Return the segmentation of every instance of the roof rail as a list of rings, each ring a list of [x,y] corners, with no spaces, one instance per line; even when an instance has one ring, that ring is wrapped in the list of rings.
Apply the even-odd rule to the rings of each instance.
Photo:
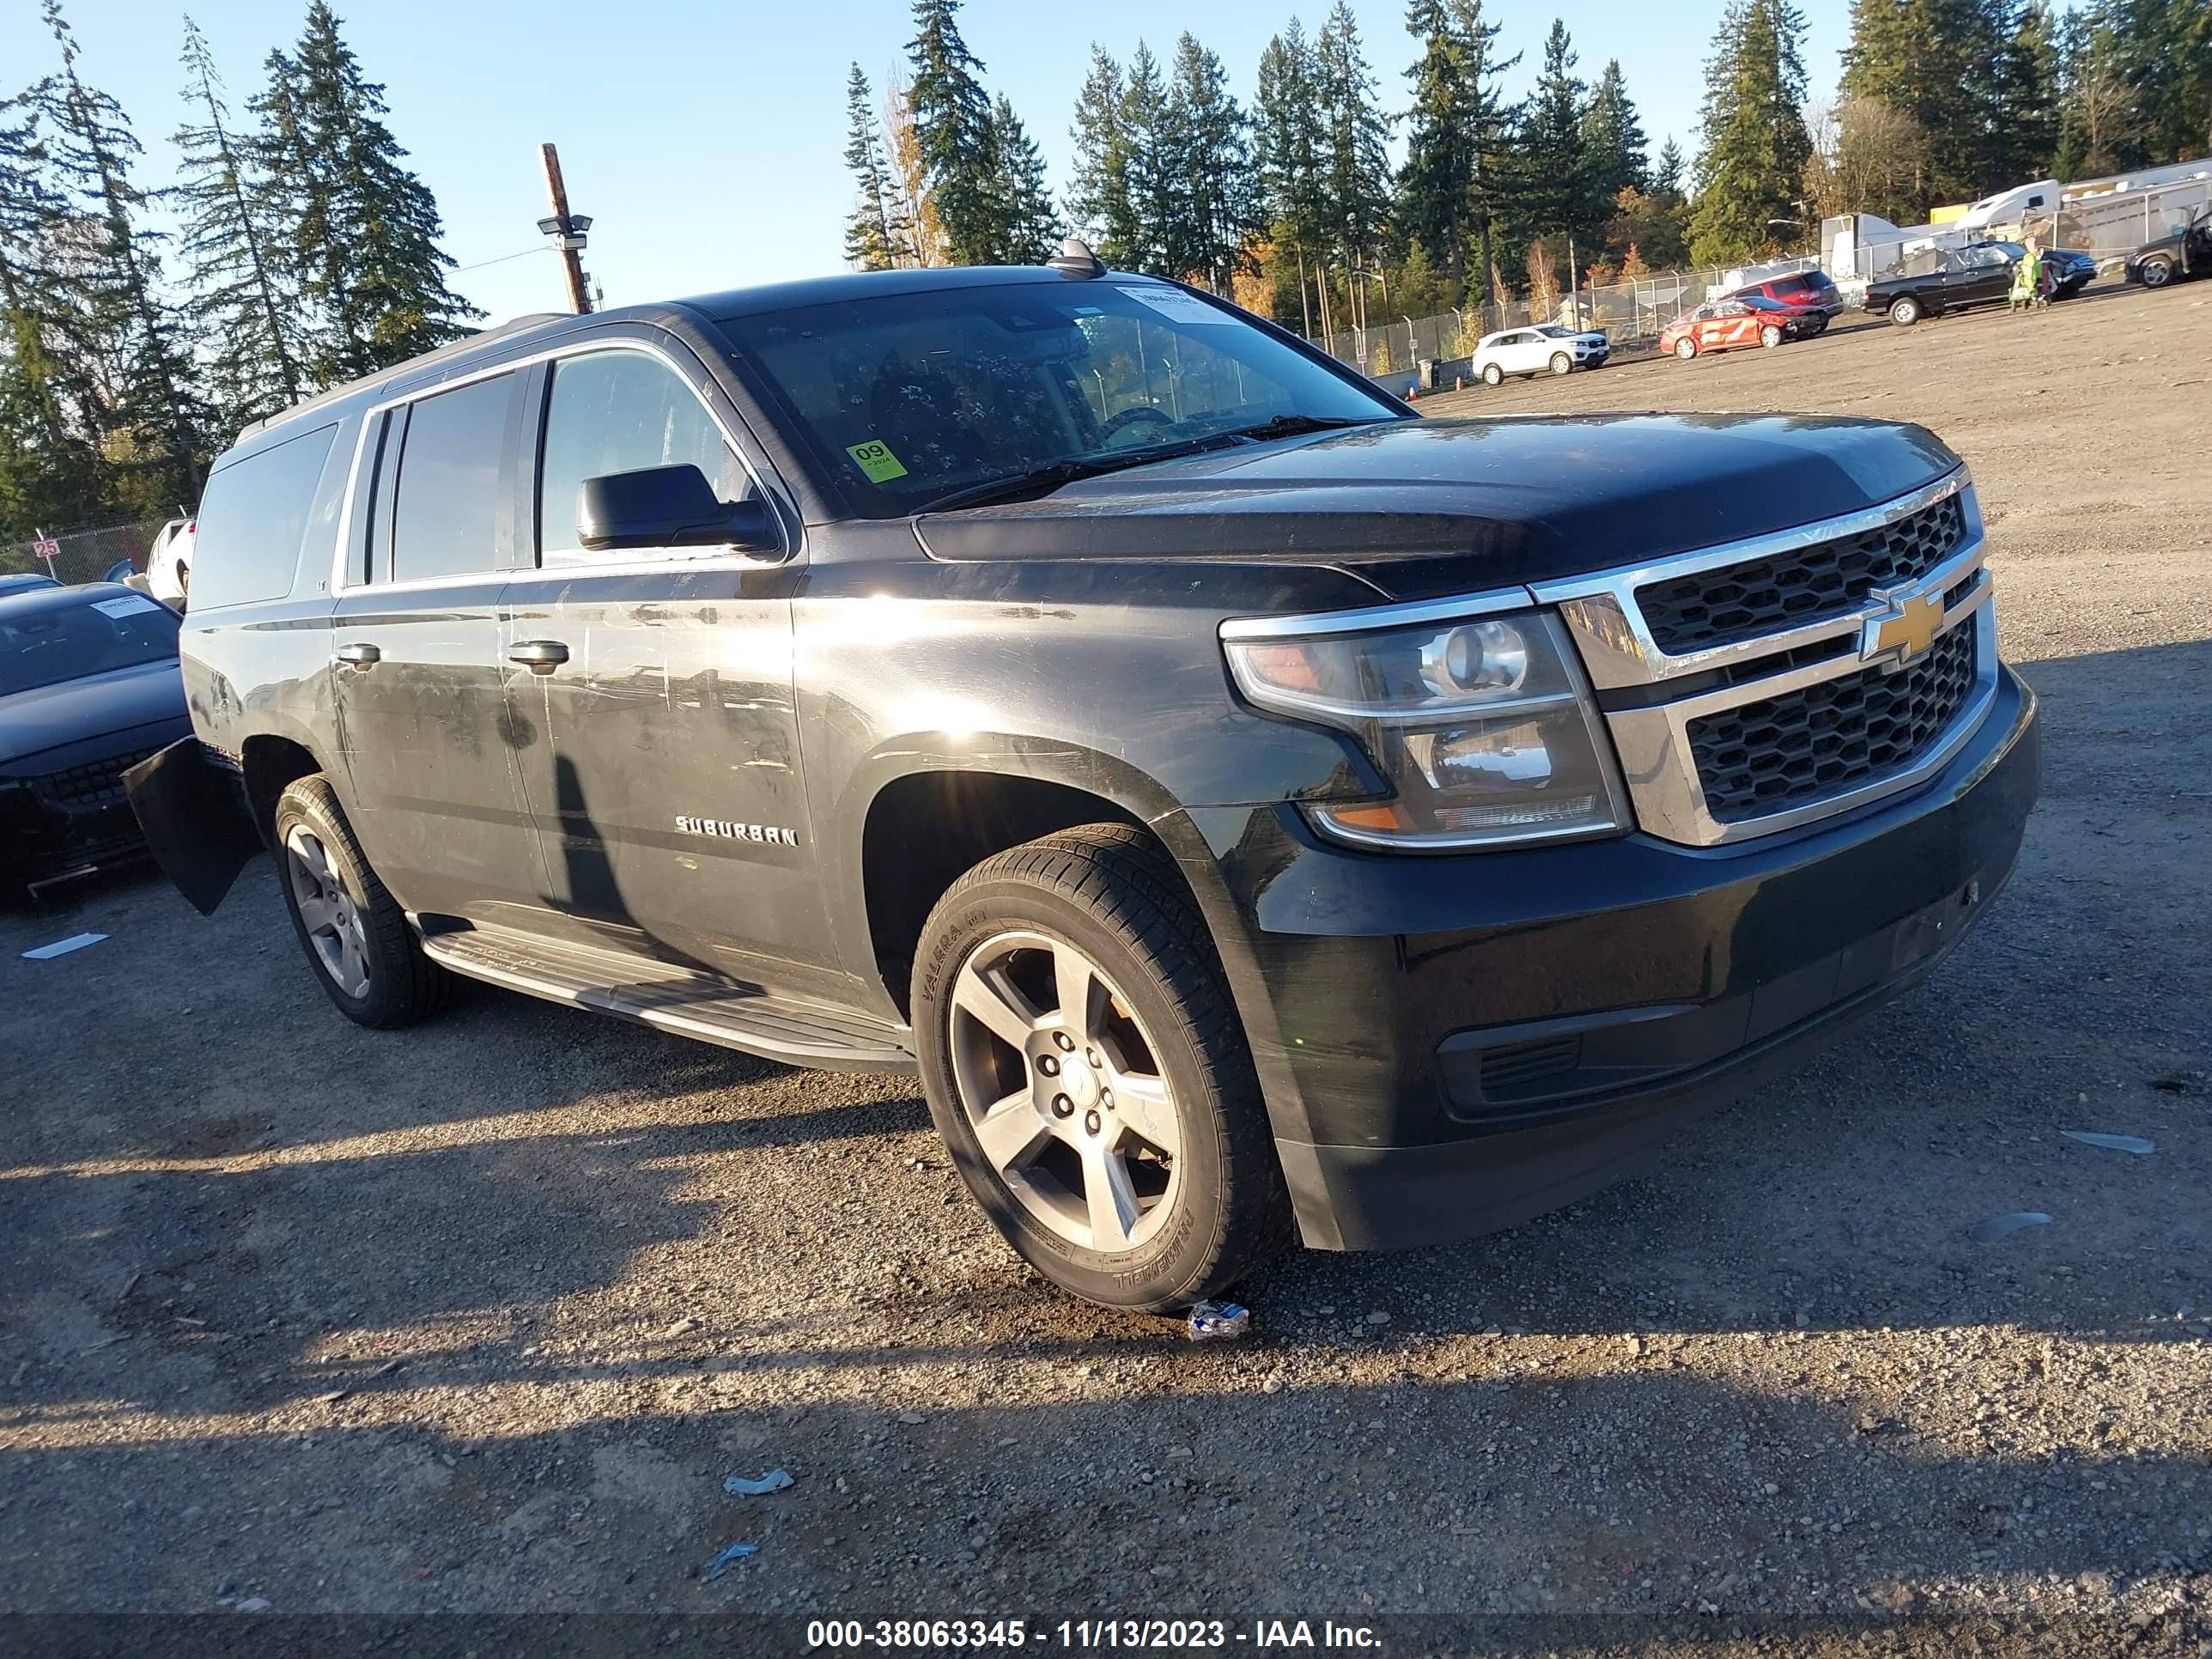
[[[446,344],[327,389],[291,406],[242,428],[233,441],[234,444],[303,415],[371,382],[414,371],[509,335],[520,333],[568,319],[568,313],[525,313],[486,329],[471,332]]]

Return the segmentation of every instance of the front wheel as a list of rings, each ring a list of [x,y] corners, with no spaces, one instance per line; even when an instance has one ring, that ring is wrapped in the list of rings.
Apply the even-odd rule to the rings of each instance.
[[[1909,296],[1902,296],[1894,301],[1889,307],[1889,318],[1893,324],[1900,326],[1911,326],[1920,319],[1923,313],[1919,302]]]
[[[1487,385],[1492,387],[1500,386],[1504,377],[1502,369],[1496,362],[1485,366],[1481,373],[1481,377]]]
[[[929,915],[916,956],[912,1006],[925,1091],[933,1120],[969,1188],[1017,1253],[1048,1279],[1095,1303],[1159,1311],[1178,1310],[1231,1286],[1288,1241],[1290,1209],[1253,1065],[1206,930],[1170,858],[1135,827],[1097,823],[1053,835],[987,860],[957,880]]]
[[[1678,340],[1674,349],[1678,358],[1683,361],[1689,361],[1697,355],[1697,348],[1694,340],[1687,335]]]
[[[2165,286],[2171,281],[2173,274],[2171,262],[2161,258],[2144,259],[2138,267],[2139,279],[2146,288],[2157,288]]]
[[[1778,348],[1784,343],[1784,334],[1781,326],[1768,324],[1762,328],[1760,337],[1762,347],[1771,349]]]
[[[1573,365],[1571,357],[1566,352],[1554,353],[1549,365],[1551,372],[1555,375],[1566,375],[1571,372]]]
[[[453,976],[426,957],[403,910],[371,869],[327,781],[318,774],[291,783],[277,800],[274,825],[283,892],[298,937],[322,987],[342,1013],[362,1026],[392,1030],[413,1024],[441,1009],[451,998]]]

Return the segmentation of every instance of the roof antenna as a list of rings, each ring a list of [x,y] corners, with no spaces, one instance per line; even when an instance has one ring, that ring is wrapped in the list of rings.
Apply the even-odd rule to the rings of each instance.
[[[1070,237],[1064,240],[1060,253],[1048,262],[1048,267],[1069,279],[1088,279],[1104,276],[1105,269],[1087,244],[1079,238]]]

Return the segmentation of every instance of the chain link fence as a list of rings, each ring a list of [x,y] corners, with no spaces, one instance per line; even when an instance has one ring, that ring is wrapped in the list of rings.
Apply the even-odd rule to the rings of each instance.
[[[1546,305],[1528,299],[1457,309],[1437,315],[1337,331],[1311,342],[1346,363],[1399,391],[1417,383],[1423,391],[1448,390],[1474,380],[1470,362],[1480,340],[1492,333],[1546,323],[1607,332],[1615,349],[1653,341],[1667,325],[1711,297],[1767,277],[1819,268],[1817,258],[1784,258],[1747,268],[1660,272],[1627,282],[1559,294]]]
[[[0,574],[48,574],[67,585],[100,580],[117,562],[127,560],[135,570],[144,571],[149,550],[167,519],[156,518],[98,528],[77,530],[46,538],[57,549],[52,560],[41,556],[36,539],[0,544]]]

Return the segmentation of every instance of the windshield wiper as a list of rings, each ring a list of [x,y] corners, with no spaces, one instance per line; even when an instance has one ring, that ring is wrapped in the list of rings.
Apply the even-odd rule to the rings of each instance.
[[[1367,417],[1337,417],[1286,413],[1253,426],[1231,428],[1223,435],[1258,441],[1276,438],[1376,423],[1393,417],[1383,416]]]
[[[958,489],[928,501],[916,510],[924,514],[1042,495],[1079,479],[1104,475],[1152,463],[1224,447],[1236,441],[1237,434],[1215,433],[1199,438],[1093,457],[1053,461],[1024,472]]]

